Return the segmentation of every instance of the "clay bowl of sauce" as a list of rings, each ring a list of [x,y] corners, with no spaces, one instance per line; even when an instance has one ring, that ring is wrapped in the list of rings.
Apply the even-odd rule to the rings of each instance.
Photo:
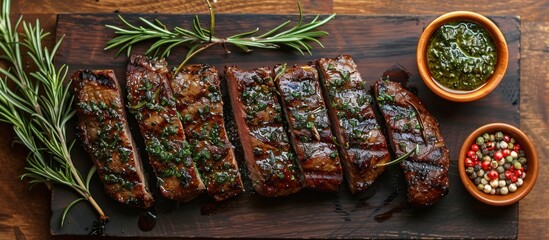
[[[458,163],[459,174],[462,182],[467,191],[477,200],[489,205],[496,206],[504,206],[514,204],[526,196],[531,190],[535,184],[538,175],[539,167],[539,162],[534,144],[531,141],[526,134],[516,127],[505,123],[492,123],[482,126],[472,132],[463,143],[459,154]],[[472,157],[476,152],[477,156]]]
[[[504,76],[508,63],[508,48],[505,38],[497,26],[490,20],[482,15],[473,12],[463,11],[455,11],[440,16],[430,23],[422,33],[418,42],[416,60],[421,78],[431,91],[445,99],[456,102],[468,102],[477,100],[487,95],[496,88]]]

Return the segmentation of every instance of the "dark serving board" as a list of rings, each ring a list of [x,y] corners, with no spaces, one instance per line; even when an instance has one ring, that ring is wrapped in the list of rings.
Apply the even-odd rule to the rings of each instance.
[[[366,193],[352,195],[345,184],[337,193],[318,193],[306,191],[284,198],[263,198],[249,191],[236,199],[218,205],[205,195],[186,204],[176,204],[159,199],[156,206],[157,224],[151,231],[140,231],[137,220],[145,211],[128,208],[113,201],[104,192],[96,175],[91,181],[92,194],[110,217],[105,234],[115,236],[165,236],[229,238],[481,238],[516,238],[518,230],[518,204],[505,207],[491,207],[477,201],[467,193],[460,181],[456,164],[459,148],[469,132],[483,124],[496,121],[518,125],[520,38],[520,20],[516,17],[491,17],[506,36],[509,48],[509,65],[505,77],[498,88],[484,99],[471,103],[454,103],[441,99],[428,90],[419,78],[415,61],[416,43],[423,29],[435,16],[361,16],[340,15],[323,27],[330,35],[321,39],[326,48],[315,46],[312,57],[284,49],[278,51],[258,50],[248,55],[234,48],[232,54],[226,54],[221,47],[216,46],[198,55],[192,62],[212,64],[222,71],[224,65],[235,65],[245,68],[272,66],[278,63],[303,64],[320,57],[334,57],[340,54],[350,54],[356,62],[362,75],[371,84],[388,69],[397,66],[407,69],[411,76],[407,85],[417,89],[419,96],[438,120],[450,152],[450,194],[436,205],[428,208],[413,208],[406,203],[406,188],[400,168],[392,165]],[[105,24],[121,25],[115,14],[89,14],[83,15],[58,15],[57,37],[65,36],[56,61],[70,66],[69,75],[79,68],[103,69],[110,68],[115,70],[119,79],[123,83],[127,57],[114,58],[115,51],[104,51],[105,43],[114,36],[113,31],[105,28]],[[63,187],[54,187],[52,199],[51,233],[55,235],[73,234],[77,235],[88,234],[97,215],[87,203],[79,203],[69,212],[64,228],[58,225],[64,207],[77,196]],[[216,36],[223,36],[252,29],[258,26],[265,30],[271,28],[288,19],[298,20],[296,16],[262,15],[220,15],[216,17]],[[176,25],[190,27],[191,15],[123,15],[134,24],[139,16],[151,20],[157,17],[169,27]],[[78,142],[73,149],[74,162],[85,171],[90,167],[91,161]],[[183,58],[186,50],[181,48],[167,60],[175,67]],[[231,114],[226,112],[229,131],[235,132],[231,124]],[[237,144],[236,150],[242,165],[242,154]],[[143,46],[134,49],[134,53],[143,53]],[[203,23],[208,24],[207,16],[201,15]],[[231,139],[234,143],[237,136],[233,134]],[[134,137],[139,137],[134,126]],[[143,146],[138,143],[144,156]]]

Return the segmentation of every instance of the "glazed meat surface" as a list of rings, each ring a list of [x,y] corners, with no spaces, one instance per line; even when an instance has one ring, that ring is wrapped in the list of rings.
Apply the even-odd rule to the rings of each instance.
[[[401,163],[408,186],[408,198],[409,202],[415,205],[424,206],[431,205],[437,202],[448,193],[449,185],[448,177],[449,159],[448,150],[438,127],[438,123],[434,117],[429,113],[418,97],[402,87],[399,83],[381,80],[375,83],[374,87],[377,103],[382,113],[388,128],[389,137],[396,155],[401,156],[412,150],[418,145],[420,150],[417,154],[413,154],[406,160]]]
[[[294,146],[303,177],[304,186],[312,189],[324,191],[337,191],[343,179],[342,170],[337,150],[331,130],[326,109],[319,84],[318,73],[315,67],[310,65],[287,68],[284,66],[275,67],[274,71],[277,77],[275,81],[282,99],[282,103],[286,117],[288,121],[290,130],[290,141]]]
[[[85,149],[90,155],[97,169],[98,174],[108,194],[117,201],[128,205],[143,208],[150,208],[155,201],[148,189],[148,185],[144,175],[140,157],[137,152],[127,123],[121,90],[113,70],[78,70],[72,77],[72,89],[75,95],[76,103],[76,111],[78,118],[77,133],[82,142]]]
[[[192,158],[192,147],[186,140],[184,130],[176,109],[176,103],[168,81],[169,75],[166,62],[162,59],[158,60],[135,55],[130,58],[126,74],[127,78],[128,104],[131,111],[139,123],[140,130],[143,136],[151,165],[157,177],[161,193],[166,198],[178,201],[188,201],[198,196],[203,191],[205,187],[199,176]]]
[[[376,165],[384,163],[390,160],[390,156],[386,140],[375,117],[373,106],[374,102],[368,91],[366,83],[361,77],[356,65],[350,56],[344,55],[334,59],[322,58],[317,61],[330,119],[333,125],[334,133],[338,142],[339,150],[341,154],[340,158],[343,163],[346,177],[350,189],[354,193],[363,191],[373,184],[374,180],[384,171],[385,167]]]
[[[255,191],[262,196],[272,197],[285,196],[297,192],[301,189],[301,185],[298,169],[295,163],[295,157],[290,148],[287,135],[283,129],[280,103],[277,99],[272,73],[269,68],[260,68],[252,70],[241,70],[235,67],[226,66],[225,71],[233,111],[240,139],[244,152],[244,157]]]
[[[184,67],[170,82],[185,131],[188,142],[193,146],[193,158],[198,168],[209,195],[219,202],[237,195],[244,191],[233,148],[227,137],[223,116],[223,105],[220,87],[220,81],[217,69],[208,65],[190,65]]]

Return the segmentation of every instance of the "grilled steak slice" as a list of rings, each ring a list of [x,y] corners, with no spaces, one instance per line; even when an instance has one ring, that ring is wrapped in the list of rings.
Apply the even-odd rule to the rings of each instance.
[[[375,165],[387,162],[390,158],[387,142],[376,120],[373,108],[373,100],[367,89],[366,83],[361,77],[356,65],[350,56],[344,55],[334,59],[322,58],[316,62],[319,69],[321,82],[325,95],[329,115],[333,130],[338,142],[340,157],[343,163],[346,178],[352,193],[363,191],[369,187],[380,174],[384,171],[385,167]]]
[[[295,149],[300,167],[302,171],[304,186],[310,188],[323,191],[337,191],[343,179],[341,166],[333,136],[330,128],[330,124],[320,88],[318,80],[318,73],[315,66],[295,66],[287,69],[283,66],[275,67],[274,71],[278,77],[274,80],[282,97],[283,111],[289,124],[290,132],[290,141],[293,145]]]
[[[394,82],[379,80],[374,86],[377,103],[382,113],[388,128],[389,136],[394,151],[397,156],[401,156],[415,148],[417,144],[419,148],[418,154],[413,154],[406,160],[401,163],[408,186],[408,199],[410,203],[424,206],[434,204],[447,194],[449,189],[448,173],[449,163],[449,155],[436,120],[427,110],[418,97],[405,89],[399,84]]]
[[[208,194],[218,201],[224,200],[238,195],[244,190],[233,148],[227,137],[223,116],[223,103],[221,98],[220,83],[217,69],[208,65],[190,65],[184,67],[170,82],[185,131],[188,141],[194,148],[194,159],[201,174],[202,179],[206,186]]]
[[[301,183],[297,172],[298,168],[295,164],[295,156],[291,151],[287,136],[282,125],[281,107],[276,95],[276,89],[274,84],[271,70],[267,68],[260,68],[252,70],[241,70],[235,67],[225,66],[225,72],[233,111],[240,139],[244,152],[244,157],[256,192],[261,195],[270,197],[285,196],[297,192],[301,189]]]
[[[72,77],[72,87],[76,100],[76,110],[78,117],[77,131],[85,149],[90,154],[97,169],[98,174],[104,185],[105,189],[110,196],[119,202],[136,207],[147,208],[152,206],[154,200],[148,189],[148,185],[144,175],[140,157],[137,152],[127,123],[121,89],[112,70],[78,70]]]
[[[184,130],[176,109],[176,104],[168,81],[169,73],[164,60],[150,59],[142,56],[134,55],[130,59],[127,69],[127,85],[129,108],[139,122],[140,130],[143,136],[151,164],[157,177],[162,196],[177,201],[188,201],[198,196],[205,187],[199,176],[191,156],[192,152],[191,146],[186,142]]]

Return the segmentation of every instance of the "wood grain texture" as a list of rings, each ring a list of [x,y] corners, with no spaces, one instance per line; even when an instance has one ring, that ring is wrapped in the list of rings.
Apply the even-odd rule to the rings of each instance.
[[[320,194],[308,191],[281,199],[264,198],[248,192],[236,199],[220,205],[213,205],[215,210],[211,216],[203,215],[204,210],[212,207],[211,201],[204,197],[172,209],[161,203],[156,205],[159,213],[157,227],[148,233],[140,231],[136,224],[140,213],[116,204],[105,195],[96,179],[92,179],[92,191],[98,202],[111,217],[111,221],[107,226],[107,235],[129,236],[242,237],[260,238],[267,237],[294,238],[360,238],[385,237],[412,238],[420,236],[450,238],[462,237],[499,238],[515,238],[517,233],[518,205],[498,209],[482,205],[466,193],[457,174],[457,151],[466,135],[476,127],[494,120],[518,125],[519,69],[519,20],[511,17],[498,17],[494,19],[505,34],[509,46],[510,58],[508,72],[495,93],[477,102],[466,104],[451,103],[441,99],[428,90],[418,77],[415,61],[415,46],[423,27],[432,20],[435,16],[380,16],[374,17],[349,15],[339,17],[322,27],[332,36],[321,39],[326,48],[315,48],[313,56],[303,56],[296,52],[284,51],[255,50],[252,55],[235,51],[228,56],[221,47],[213,48],[193,59],[192,63],[206,62],[220,69],[227,64],[248,68],[271,66],[279,63],[302,64],[320,57],[333,57],[339,54],[351,54],[364,78],[370,84],[389,68],[397,64],[408,70],[412,76],[408,84],[419,92],[420,97],[439,121],[453,163],[450,172],[451,186],[449,196],[436,205],[425,209],[416,209],[406,204],[406,188],[402,173],[398,167],[389,169],[365,194],[352,195],[346,185],[342,186],[337,194]],[[66,40],[61,46],[57,60],[59,64],[71,64],[70,72],[80,68],[112,68],[119,76],[123,76],[127,61],[125,57],[113,58],[114,51],[103,51],[106,40],[112,37],[112,31],[105,28],[105,24],[119,24],[115,14],[58,15],[57,35],[66,35]],[[52,203],[52,219],[51,226],[53,234],[86,234],[94,215],[90,208],[84,204],[77,206],[67,217],[68,221],[62,229],[57,224],[64,205],[74,198],[73,194],[55,187]],[[283,21],[288,17],[277,15],[224,15],[217,19],[217,35],[228,36],[244,29],[253,29],[259,21],[262,27],[268,29]],[[141,15],[148,19],[158,18],[169,27],[177,25],[188,25],[192,15]],[[82,160],[79,166],[89,165],[88,157],[75,145],[73,158]],[[176,65],[184,54],[184,49],[180,48],[172,53],[168,61]],[[129,21],[136,22],[138,15],[124,15]],[[477,116],[486,111],[491,114],[468,119],[463,116]],[[138,53],[143,52],[145,46],[141,45],[133,50]],[[242,153],[237,146],[236,155],[242,163]],[[497,231],[485,231],[497,226],[503,226]],[[229,104],[225,104],[225,113],[230,113]],[[227,118],[226,123],[231,127],[232,118]],[[236,231],[233,226],[246,226]],[[253,17],[255,22],[246,21]],[[233,144],[239,142],[233,137]]]
[[[93,0],[71,1],[47,1],[24,0],[16,2],[15,7],[23,10],[20,12],[26,14],[47,13],[71,13],[75,12],[84,13],[111,13],[115,12],[128,13],[140,12],[145,13],[208,13],[208,8],[204,0],[181,0],[177,1],[149,0],[135,0],[131,1],[109,0]],[[271,0],[253,1],[231,0],[211,0],[212,5],[217,13],[281,13],[282,8],[285,14],[297,14],[297,5],[295,0]],[[328,13],[332,11],[332,5],[331,1],[319,0],[300,0],[304,13]]]
[[[468,1],[408,0],[400,1],[392,0],[382,1],[312,0],[302,2],[306,13],[316,12],[378,15],[393,14],[439,14],[449,11],[461,9],[475,10],[488,15],[514,15],[522,17],[521,42],[521,92],[520,107],[521,129],[525,130],[538,147],[539,158],[542,162],[538,181],[531,193],[520,203],[519,230],[519,239],[549,239],[549,200],[549,194],[546,187],[549,183],[548,167],[549,149],[549,81],[549,70],[546,66],[549,58],[549,45],[547,36],[549,36],[549,1],[519,0],[492,1],[484,0]],[[13,148],[11,144],[13,132],[9,126],[2,124],[0,128],[4,134],[0,142],[0,165],[9,167],[3,168],[0,175],[1,184],[4,196],[0,201],[0,239],[70,239],[70,237],[49,236],[49,219],[50,215],[49,194],[44,186],[28,191],[28,184],[19,181],[18,176],[22,173],[26,151],[20,147]],[[50,19],[45,27],[48,32],[55,32],[56,13],[68,13],[113,12],[117,10],[125,12],[193,13],[198,12],[205,13],[207,10],[200,0],[192,1],[166,0],[153,9],[146,4],[151,1],[98,1],[90,0],[69,2],[54,0],[12,0],[12,15],[25,14],[25,19]],[[219,0],[214,5],[217,12],[248,13],[295,14],[295,1],[287,0],[267,0],[255,1],[233,0]],[[18,223],[24,223],[31,227],[18,227]]]

